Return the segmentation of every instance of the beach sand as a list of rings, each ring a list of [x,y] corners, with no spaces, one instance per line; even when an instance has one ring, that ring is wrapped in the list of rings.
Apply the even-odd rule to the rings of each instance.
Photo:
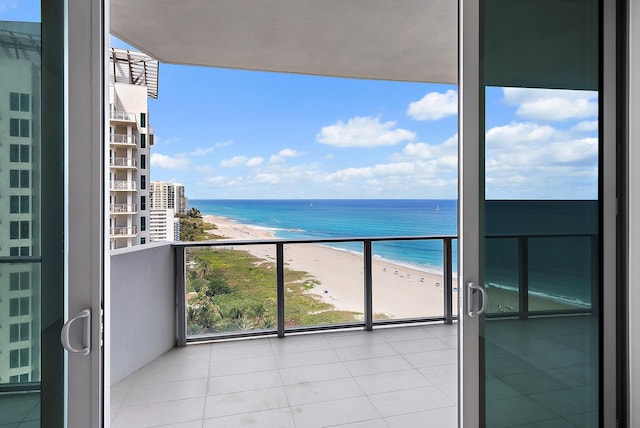
[[[375,319],[393,319],[444,316],[444,283],[442,275],[437,274],[374,257],[372,269],[373,281],[373,309]],[[308,292],[316,295],[339,310],[363,312],[364,292],[364,260],[361,254],[314,244],[286,244],[284,250],[285,266],[293,270],[306,272],[320,283]],[[204,215],[202,220],[216,225],[217,229],[209,231],[213,234],[232,239],[269,239],[274,237],[273,231],[239,224],[227,218],[209,215]],[[275,246],[271,245],[236,247],[240,249],[246,249],[259,258],[275,260]],[[454,291],[454,314],[457,313],[457,293]],[[455,276],[452,284],[455,290],[457,286]]]

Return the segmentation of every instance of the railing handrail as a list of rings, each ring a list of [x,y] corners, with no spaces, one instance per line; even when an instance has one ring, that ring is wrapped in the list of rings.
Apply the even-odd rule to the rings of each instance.
[[[137,233],[137,227],[135,226],[123,226],[119,227],[111,227],[110,230],[110,235],[132,235]]]
[[[131,212],[135,212],[137,207],[136,204],[110,204],[110,212],[126,212],[124,213]],[[118,210],[122,210],[123,211],[118,211]]]
[[[128,121],[135,121],[136,119],[135,114],[128,113],[123,111],[111,111],[110,114],[110,118],[113,119],[120,119]]]
[[[362,242],[401,241],[431,240],[458,239],[457,235],[430,235],[426,236],[387,236],[365,237],[348,237],[326,238],[298,238],[292,239],[278,238],[264,239],[242,240],[235,240],[227,239],[204,241],[179,241],[172,244],[175,247],[196,247],[219,246],[226,246],[230,245],[237,246],[244,245],[303,244],[343,243],[348,242]]]
[[[122,144],[135,145],[136,138],[135,135],[131,135],[114,133],[115,134],[110,134],[110,142],[112,142]]]
[[[110,165],[113,166],[118,166],[133,167],[137,166],[137,160],[135,157],[121,156],[112,156],[114,157],[110,157]]]
[[[134,181],[122,180],[114,180],[110,181],[110,189],[119,190],[136,190],[136,182]]]

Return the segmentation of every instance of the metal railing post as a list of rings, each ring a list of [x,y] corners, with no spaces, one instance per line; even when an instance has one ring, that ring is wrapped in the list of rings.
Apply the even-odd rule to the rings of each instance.
[[[519,287],[519,317],[522,321],[528,319],[529,315],[529,310],[528,305],[529,301],[528,297],[529,286],[528,282],[529,278],[529,274],[528,241],[529,241],[528,237],[522,236],[518,238],[518,265]]]
[[[372,242],[368,240],[363,241],[364,247],[364,301],[364,307],[365,329],[368,331],[372,331],[373,327],[373,318],[372,285]]]
[[[283,338],[285,335],[285,306],[284,283],[284,243],[276,243],[276,275],[277,297],[277,334],[279,338]]]
[[[185,257],[186,249],[182,246],[174,246],[175,254],[175,275],[176,297],[176,324],[177,346],[182,347],[186,346],[187,331],[186,322],[186,296]]]
[[[451,325],[453,320],[453,286],[452,263],[452,238],[443,238],[443,269],[445,293],[444,296],[444,310],[445,324]]]

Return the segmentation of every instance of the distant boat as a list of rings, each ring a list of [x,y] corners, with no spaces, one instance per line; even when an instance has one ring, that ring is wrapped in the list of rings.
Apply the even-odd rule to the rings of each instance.
[[[439,205],[436,205],[435,211],[440,211],[440,209]]]

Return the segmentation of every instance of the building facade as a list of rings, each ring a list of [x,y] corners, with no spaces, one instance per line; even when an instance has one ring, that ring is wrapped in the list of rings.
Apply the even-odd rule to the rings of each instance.
[[[183,185],[168,182],[158,181],[151,181],[150,193],[151,209],[173,209],[177,215],[185,215],[188,209],[188,200],[185,194],[185,189]]]
[[[147,55],[122,49],[111,48],[110,63],[111,83],[110,87],[109,178],[109,232],[111,249],[127,247],[148,243],[150,238],[149,232],[150,166],[150,148],[153,144],[153,128],[149,126],[148,98],[157,98],[157,84],[158,62]]]
[[[175,215],[173,209],[161,209],[149,208],[149,232],[150,242],[163,241],[175,241]]]
[[[41,205],[40,166],[41,161],[40,116],[41,89],[39,84],[41,71],[41,64],[39,28],[14,28],[9,24],[0,25],[0,46],[12,45],[16,49],[0,49],[0,75],[10,77],[0,79],[0,196],[0,249],[0,257],[23,258],[35,258],[40,256],[40,209]],[[40,274],[39,263],[18,263],[0,264],[0,385],[35,382],[40,382],[40,367],[38,354],[40,349]]]

